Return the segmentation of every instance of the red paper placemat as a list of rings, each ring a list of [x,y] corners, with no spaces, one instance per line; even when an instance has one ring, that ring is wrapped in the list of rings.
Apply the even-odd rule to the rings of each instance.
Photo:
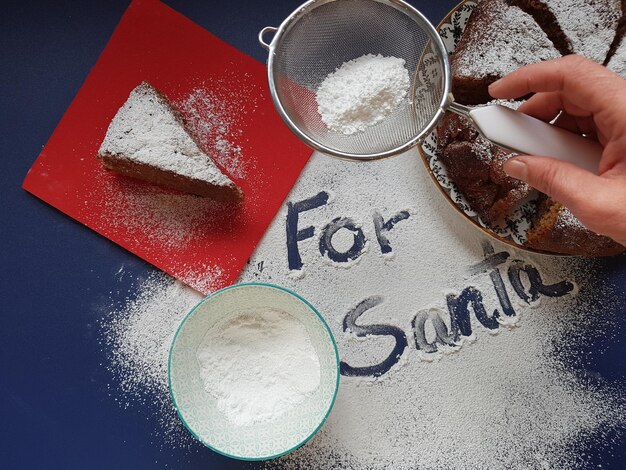
[[[311,153],[285,126],[273,107],[267,84],[265,66],[232,47],[157,0],[135,0],[128,8],[108,44],[25,179],[23,188],[163,270],[204,293],[233,283],[296,180]],[[244,191],[244,202],[236,207],[164,189],[104,170],[96,155],[111,120],[132,89],[145,80],[160,90],[187,119],[201,145]]]

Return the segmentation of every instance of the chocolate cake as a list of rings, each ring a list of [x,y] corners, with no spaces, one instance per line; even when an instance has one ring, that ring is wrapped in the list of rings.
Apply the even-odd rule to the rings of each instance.
[[[99,150],[98,155],[106,168],[127,176],[136,178],[177,190],[211,198],[222,201],[239,201],[242,197],[242,192],[217,166],[207,154],[203,152],[188,132],[179,114],[171,107],[166,98],[147,82],[143,82],[133,90],[127,100],[112,120]]]
[[[562,55],[573,54],[581,55],[599,63],[603,63],[615,36],[618,23],[622,15],[621,0],[507,0],[512,4],[516,5],[532,16]]]
[[[458,102],[471,105],[485,103],[492,99],[487,90],[489,84],[520,67],[528,64],[560,57],[560,53],[542,29],[535,21],[532,16],[504,0],[483,0],[474,9],[454,53],[451,57],[451,65],[454,97]]]
[[[457,101],[471,105],[484,104],[492,100],[487,91],[488,84],[522,66],[576,52],[607,66],[626,77],[626,21],[626,0],[482,0],[473,11],[455,51],[451,56],[453,93]],[[438,127],[438,154],[449,175],[472,208],[487,222],[493,226],[530,194],[530,187],[505,175],[502,165],[512,154],[484,140],[465,118],[448,113]],[[559,253],[587,256],[606,256],[624,252],[626,248],[606,237],[594,233],[585,228],[568,209],[544,195],[533,219],[527,242],[528,247]]]
[[[584,256],[608,256],[622,253],[626,248],[606,236],[599,235],[589,230],[565,207],[550,198],[545,198],[539,205],[537,215],[534,220],[533,226],[527,233],[528,240],[527,245],[533,248],[565,254]]]
[[[503,170],[503,164],[512,154],[481,137],[478,133],[464,117],[448,113],[438,127],[438,138],[439,158],[444,163],[449,177],[453,180],[472,208],[486,221],[493,225],[497,225],[502,222],[505,215],[519,203],[529,196],[531,189],[525,184],[506,175]]]
[[[515,5],[533,17],[533,18],[552,42],[561,55],[572,54],[572,45],[571,41],[566,35],[563,30],[559,27],[557,18],[553,12],[544,1],[538,0],[507,0],[509,4]]]

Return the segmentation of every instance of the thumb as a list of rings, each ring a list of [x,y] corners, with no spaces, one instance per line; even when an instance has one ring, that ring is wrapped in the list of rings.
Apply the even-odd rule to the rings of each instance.
[[[518,156],[510,159],[504,163],[504,170],[509,176],[525,182],[530,186],[546,194],[570,209],[578,217],[584,219],[594,208],[588,206],[594,202],[584,195],[601,194],[603,190],[602,179],[590,172],[570,163],[548,157],[528,156]]]

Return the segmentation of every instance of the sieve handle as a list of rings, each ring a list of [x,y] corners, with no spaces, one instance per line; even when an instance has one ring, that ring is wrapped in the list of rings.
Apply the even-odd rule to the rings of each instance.
[[[260,31],[258,35],[258,39],[262,47],[269,51],[271,43],[266,43],[264,40],[264,35],[268,33],[275,33],[279,30],[277,29],[279,28],[269,26],[265,27]]]
[[[482,135],[495,144],[521,154],[553,157],[576,165],[597,175],[603,147],[597,142],[504,106],[498,105],[489,105],[471,109],[455,103],[449,107],[453,111],[469,117]]]

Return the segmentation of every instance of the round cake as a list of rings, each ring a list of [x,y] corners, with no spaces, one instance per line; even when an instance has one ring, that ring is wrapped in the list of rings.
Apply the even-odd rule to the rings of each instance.
[[[575,53],[593,60],[626,77],[626,16],[626,0],[481,0],[474,9],[451,59],[453,93],[457,101],[470,105],[487,104],[493,100],[488,93],[489,84],[522,66]],[[496,227],[509,212],[529,197],[533,190],[525,184],[506,175],[503,170],[503,163],[514,154],[482,138],[466,118],[448,113],[437,128],[438,155],[451,179],[474,210],[485,222]],[[606,237],[588,230],[569,210],[545,195],[537,198],[537,209],[532,219],[525,245],[531,248],[556,253],[585,256],[609,256],[626,251],[625,247]],[[516,108],[520,103],[499,103]]]

